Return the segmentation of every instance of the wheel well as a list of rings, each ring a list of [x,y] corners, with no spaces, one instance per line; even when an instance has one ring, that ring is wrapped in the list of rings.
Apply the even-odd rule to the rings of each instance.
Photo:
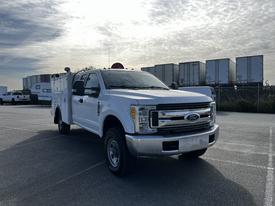
[[[59,119],[60,111],[59,107],[57,107],[55,111],[54,119],[54,123],[57,124]]]
[[[119,119],[116,117],[112,115],[110,115],[106,117],[104,121],[103,128],[103,136],[104,136],[106,131],[110,128],[115,127],[119,127],[124,130],[123,126]]]

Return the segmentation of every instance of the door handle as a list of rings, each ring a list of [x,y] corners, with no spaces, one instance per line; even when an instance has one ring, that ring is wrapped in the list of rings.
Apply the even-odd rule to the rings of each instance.
[[[81,99],[77,100],[81,103],[83,103],[83,99]]]

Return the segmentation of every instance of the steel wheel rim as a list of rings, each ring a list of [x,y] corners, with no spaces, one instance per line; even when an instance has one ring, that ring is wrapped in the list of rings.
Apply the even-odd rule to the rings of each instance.
[[[115,167],[115,168],[119,166],[120,162],[120,153],[119,146],[117,142],[118,141],[112,140],[108,142],[107,149],[107,153],[109,161],[111,165],[111,166]]]

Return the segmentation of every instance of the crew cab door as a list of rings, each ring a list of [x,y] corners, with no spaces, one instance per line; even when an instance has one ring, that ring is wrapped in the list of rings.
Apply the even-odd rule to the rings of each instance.
[[[100,88],[97,74],[95,73],[90,73],[88,77],[84,86],[83,108],[86,111],[83,115],[85,123],[85,126],[90,130],[94,132],[94,133],[98,133],[99,129],[99,115],[98,111],[99,107],[99,99],[98,99],[100,91]]]
[[[79,82],[75,82],[73,86],[73,90],[74,90],[72,97],[72,116],[73,122],[81,126],[84,126],[85,124],[85,119],[84,115],[86,111],[85,110],[84,106],[83,102],[84,104],[83,98],[84,100],[84,90],[83,92],[84,88],[82,88],[86,79],[87,75],[88,74],[83,74],[80,79]],[[81,83],[82,81],[81,88],[82,89],[77,89],[77,84]],[[78,90],[82,90],[80,91],[82,92],[78,91]]]

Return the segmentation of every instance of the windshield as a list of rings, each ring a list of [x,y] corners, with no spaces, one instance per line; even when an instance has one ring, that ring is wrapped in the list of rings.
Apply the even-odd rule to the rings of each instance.
[[[102,72],[102,76],[105,84],[106,89],[161,89],[166,90],[170,89],[167,86],[154,76],[146,72],[130,71],[121,71],[108,70],[104,71],[100,71]]]

